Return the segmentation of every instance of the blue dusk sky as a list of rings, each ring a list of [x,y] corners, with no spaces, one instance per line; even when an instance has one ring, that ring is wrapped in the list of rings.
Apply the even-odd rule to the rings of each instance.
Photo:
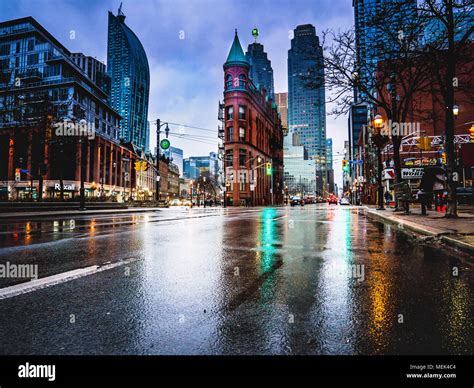
[[[251,33],[253,27],[259,28],[260,34],[258,41],[263,44],[272,63],[276,92],[287,91],[287,52],[290,47],[291,32],[297,25],[309,23],[315,25],[318,36],[325,29],[347,29],[353,26],[353,15],[352,0],[124,0],[122,10],[126,16],[125,22],[136,34],[142,42],[148,57],[151,78],[149,120],[153,121],[158,117],[165,121],[216,130],[215,133],[171,126],[172,132],[191,133],[207,137],[200,142],[171,138],[173,145],[184,149],[185,157],[192,155],[204,155],[217,149],[217,104],[223,97],[223,65],[231,45],[236,27],[244,50],[253,40]],[[72,52],[82,52],[106,63],[108,10],[116,14],[121,1],[115,0],[0,0],[0,21],[28,16],[32,16]],[[342,153],[344,141],[347,137],[347,118],[327,116],[327,137],[334,140],[334,153]],[[334,155],[335,181],[341,183],[340,171],[341,159]],[[151,147],[155,147],[156,139],[152,125]],[[71,39],[71,30],[75,31],[75,38]]]

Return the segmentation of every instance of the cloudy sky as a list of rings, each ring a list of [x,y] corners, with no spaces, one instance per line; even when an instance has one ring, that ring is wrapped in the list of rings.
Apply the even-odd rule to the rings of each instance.
[[[222,99],[223,77],[222,65],[225,60],[233,38],[235,27],[239,32],[239,36],[244,49],[252,42],[251,29],[258,26],[260,33],[259,42],[263,44],[271,60],[274,71],[276,92],[287,91],[287,52],[290,46],[290,33],[297,25],[310,23],[314,25],[318,34],[327,29],[349,29],[353,23],[352,0],[124,0],[122,10],[126,16],[126,23],[137,35],[143,44],[149,60],[151,80],[149,120],[153,121],[159,117],[164,121],[216,130],[218,101]],[[0,21],[27,16],[32,16],[72,52],[80,51],[106,62],[107,38],[107,11],[117,12],[121,0],[0,0]],[[204,155],[216,149],[217,141],[215,133],[171,126],[172,131],[197,134],[203,136],[201,142],[172,138],[172,144],[184,149],[185,157],[192,155]],[[342,152],[343,143],[347,136],[347,118],[327,116],[327,137],[333,137],[334,153]],[[335,155],[335,170],[340,171],[341,159]],[[155,145],[156,139],[153,133],[150,145]],[[336,182],[340,183],[341,177],[336,172]]]

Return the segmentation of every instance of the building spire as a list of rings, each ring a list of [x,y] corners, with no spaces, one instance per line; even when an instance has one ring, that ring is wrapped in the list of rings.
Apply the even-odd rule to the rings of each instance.
[[[233,65],[247,66],[248,68],[249,63],[244,53],[237,34],[237,29],[235,29],[235,34],[233,42],[226,61],[224,65],[226,67]]]
[[[122,3],[121,1],[119,8],[118,7],[117,17],[119,21],[123,23],[125,19],[125,15],[122,10]]]

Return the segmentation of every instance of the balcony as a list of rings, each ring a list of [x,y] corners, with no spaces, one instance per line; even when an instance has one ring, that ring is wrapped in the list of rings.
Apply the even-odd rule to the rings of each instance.
[[[18,74],[19,78],[21,78],[22,82],[28,82],[26,83],[33,82],[37,82],[42,79],[43,75],[42,73],[35,69],[31,69],[33,70],[28,70],[25,72]]]

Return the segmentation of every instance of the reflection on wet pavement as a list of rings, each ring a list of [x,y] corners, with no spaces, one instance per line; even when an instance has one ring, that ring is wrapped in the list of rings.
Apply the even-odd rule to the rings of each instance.
[[[473,269],[454,255],[416,242],[392,227],[368,220],[361,211],[351,208],[306,206],[302,208],[227,209],[197,210],[174,209],[137,215],[97,217],[87,216],[75,220],[49,219],[0,224],[0,263],[37,263],[41,277],[104,263],[136,258],[133,263],[0,301],[0,354],[399,354],[466,354],[474,351]],[[0,279],[0,287],[18,283],[18,279]],[[459,276],[453,276],[453,267],[459,268]],[[70,314],[76,315],[75,324],[70,323]]]

